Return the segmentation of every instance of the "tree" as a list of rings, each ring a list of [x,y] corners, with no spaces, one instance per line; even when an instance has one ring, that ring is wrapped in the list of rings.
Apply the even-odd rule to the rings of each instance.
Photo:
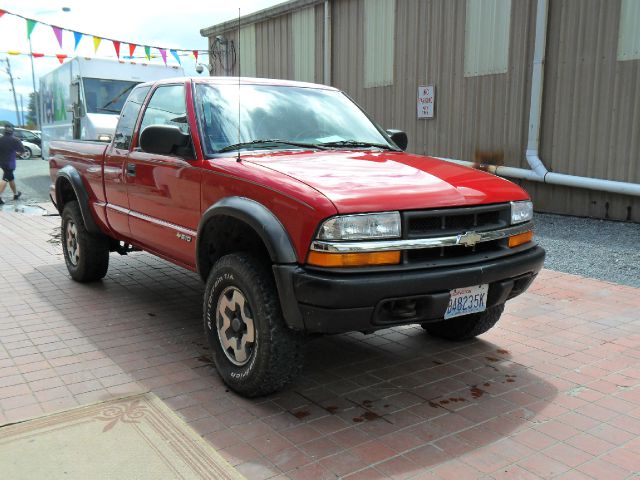
[[[31,128],[35,127],[37,125],[36,118],[36,101],[38,101],[38,96],[37,92],[31,92],[29,95],[29,101],[27,114],[27,118],[26,118],[28,126]]]

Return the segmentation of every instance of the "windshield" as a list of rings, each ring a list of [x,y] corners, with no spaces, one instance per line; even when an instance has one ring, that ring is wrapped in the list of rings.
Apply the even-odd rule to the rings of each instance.
[[[139,82],[121,80],[85,78],[83,80],[84,93],[87,113],[94,113],[119,114],[127,97],[130,92]]]
[[[262,85],[220,85],[198,84],[197,89],[198,106],[203,134],[205,153],[209,155],[230,150],[276,148],[282,149],[313,148],[394,148],[359,108],[346,95],[338,91],[298,87]],[[238,97],[240,93],[240,128],[238,128]]]

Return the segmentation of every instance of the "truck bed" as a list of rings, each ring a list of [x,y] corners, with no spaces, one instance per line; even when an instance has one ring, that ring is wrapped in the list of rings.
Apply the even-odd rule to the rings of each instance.
[[[105,154],[108,144],[103,142],[72,140],[67,140],[63,141],[53,141],[50,145],[49,155],[47,159],[50,166],[50,176],[52,183],[52,188],[57,177],[58,171],[68,165],[72,165],[77,170],[81,177],[89,198],[89,203],[93,206],[96,202],[101,203],[105,203],[105,198],[103,180],[103,165]]]

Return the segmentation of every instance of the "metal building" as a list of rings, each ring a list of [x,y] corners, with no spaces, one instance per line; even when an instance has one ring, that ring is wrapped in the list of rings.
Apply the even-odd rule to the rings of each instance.
[[[239,19],[200,30],[209,40],[212,74],[283,78],[330,84],[348,92],[382,127],[403,129],[409,134],[409,151],[460,161],[474,161],[476,156],[501,151],[504,165],[490,169],[522,184],[533,196],[537,210],[640,222],[640,0],[293,0]]]

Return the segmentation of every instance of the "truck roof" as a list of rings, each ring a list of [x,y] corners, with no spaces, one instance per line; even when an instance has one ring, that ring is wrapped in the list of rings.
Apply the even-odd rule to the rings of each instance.
[[[280,79],[259,78],[249,77],[236,77],[223,76],[219,77],[177,77],[154,81],[147,82],[142,85],[167,84],[181,82],[192,81],[199,84],[232,85],[236,85],[239,83],[243,85],[259,85],[286,86],[306,88],[312,88],[336,91],[339,90],[327,85]]]

